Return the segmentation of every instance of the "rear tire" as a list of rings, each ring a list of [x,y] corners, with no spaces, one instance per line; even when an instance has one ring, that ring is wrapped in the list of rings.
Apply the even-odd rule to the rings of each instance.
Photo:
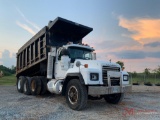
[[[38,77],[32,77],[31,79],[30,86],[31,94],[34,95],[39,95],[41,91],[41,79]]]
[[[17,91],[21,93],[23,93],[23,89],[25,78],[24,76],[19,76],[21,77],[17,78]]]
[[[31,78],[30,77],[26,77],[26,79],[25,79],[23,88],[24,94],[29,95],[31,94],[30,86]]]
[[[105,95],[104,98],[107,103],[116,104],[120,103],[122,101],[124,97],[124,93],[116,93],[118,94],[113,94]]]
[[[87,104],[88,97],[87,90],[86,86],[81,84],[79,80],[75,79],[72,80],[68,82],[70,83],[67,84],[66,95],[66,101],[69,107],[74,110],[81,110],[85,108]]]

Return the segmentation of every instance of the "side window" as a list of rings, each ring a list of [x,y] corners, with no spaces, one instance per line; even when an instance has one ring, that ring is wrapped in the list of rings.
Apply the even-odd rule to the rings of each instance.
[[[84,59],[88,59],[88,60],[92,59],[91,54],[89,52],[85,52],[84,55]]]
[[[61,52],[59,52],[58,59],[59,60],[61,60],[61,55],[62,57]]]
[[[59,54],[58,59],[59,60],[61,60],[61,56],[65,55],[68,56],[69,56],[69,53],[67,49],[62,49]]]
[[[57,50],[57,59],[60,60],[62,55],[61,54],[62,49],[58,49],[60,50]]]
[[[89,57],[91,56],[89,55],[91,54],[87,53],[83,55],[86,57],[84,58]]]

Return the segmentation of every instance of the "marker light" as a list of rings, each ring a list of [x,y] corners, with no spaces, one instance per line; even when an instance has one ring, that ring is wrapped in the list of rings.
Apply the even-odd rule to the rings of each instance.
[[[88,64],[84,64],[84,67],[87,68],[88,68]]]

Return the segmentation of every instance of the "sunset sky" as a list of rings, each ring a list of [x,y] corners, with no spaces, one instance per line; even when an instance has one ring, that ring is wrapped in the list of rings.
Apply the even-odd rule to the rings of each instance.
[[[153,69],[160,65],[160,0],[67,0],[69,1],[61,0],[7,0],[0,0],[0,64],[10,67],[12,65],[16,65],[16,54],[19,48],[26,42],[43,27],[47,25],[49,20],[53,20],[58,16],[93,28],[93,31],[83,39],[84,43],[88,43],[96,49],[97,59],[102,60],[112,60],[112,62],[120,61],[124,62],[126,71],[131,72],[135,71],[142,72],[145,68],[149,68]]]

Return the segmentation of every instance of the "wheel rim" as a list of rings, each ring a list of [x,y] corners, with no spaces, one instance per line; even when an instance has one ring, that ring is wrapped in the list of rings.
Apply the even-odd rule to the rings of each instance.
[[[21,79],[19,79],[18,82],[18,89],[21,89]]]
[[[35,85],[36,87],[35,82],[35,81],[34,79],[31,83],[31,89],[34,93],[35,90]]]
[[[27,82],[25,82],[24,85],[24,90],[26,93],[27,89]]]
[[[71,86],[69,89],[68,94],[68,98],[70,103],[72,104],[76,104],[78,100],[78,91],[76,87],[75,86]]]

